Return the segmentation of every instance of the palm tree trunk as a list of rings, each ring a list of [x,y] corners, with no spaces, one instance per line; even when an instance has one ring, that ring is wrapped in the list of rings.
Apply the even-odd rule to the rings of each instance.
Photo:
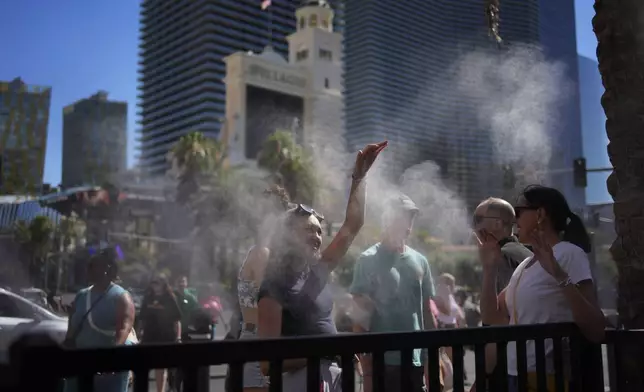
[[[617,237],[610,250],[619,272],[618,293],[618,309],[620,320],[624,327],[629,329],[644,328],[644,231],[644,98],[642,94],[644,88],[644,2],[640,0],[595,0],[596,15],[593,20],[593,25],[598,41],[597,55],[605,91],[601,101],[607,117],[606,128],[609,141],[608,154],[614,168],[607,182],[608,190],[614,200],[615,226]],[[629,391],[644,390],[644,373],[641,368],[642,349],[630,344],[624,353],[620,378],[627,382]]]

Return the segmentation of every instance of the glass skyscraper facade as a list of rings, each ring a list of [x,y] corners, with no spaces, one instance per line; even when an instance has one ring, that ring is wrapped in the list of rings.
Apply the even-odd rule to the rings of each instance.
[[[0,81],[0,194],[40,194],[42,185],[45,161],[45,155],[51,95],[51,87],[31,85],[24,83],[19,77],[11,81]]]
[[[587,168],[606,168],[611,167],[607,151],[608,139],[605,126],[606,118],[604,111],[601,105],[601,99],[604,89],[596,60],[580,55],[578,59],[579,63],[579,79],[582,133],[583,137],[583,150],[587,163]],[[610,172],[592,172],[587,175],[588,185],[586,192],[587,203],[591,204],[611,202],[612,199],[607,190],[606,181]]]
[[[102,185],[107,182],[112,182],[127,169],[127,102],[108,100],[108,92],[100,91],[88,98],[80,100],[63,108],[63,131],[62,186],[66,188],[87,185]]]
[[[488,35],[484,9],[486,0],[408,0],[400,3],[375,0],[353,0],[345,3],[344,13],[345,119],[348,142],[352,150],[375,140],[390,139],[391,175],[397,176],[408,166],[431,159],[439,166],[441,174],[470,207],[491,195],[511,197],[504,188],[500,169],[492,157],[493,146],[487,131],[482,129],[476,112],[481,100],[490,97],[475,97],[458,90],[453,81],[459,74],[458,60],[472,51],[502,52]],[[501,2],[501,34],[504,40],[503,48],[510,48],[515,44],[542,44],[549,58],[565,62],[569,79],[576,82],[577,78],[576,48],[573,0],[506,0]],[[558,124],[581,144],[578,105],[574,103]],[[572,168],[572,157],[577,151],[566,152],[565,160],[550,166],[559,169]],[[574,197],[581,193],[583,205],[583,190],[566,189],[566,195]],[[552,134],[559,134],[561,130],[555,129]],[[576,94],[570,99],[578,102]]]
[[[575,17],[574,0],[536,0],[539,12],[539,38],[538,42],[542,47],[548,59],[559,61],[565,65],[565,79],[570,82],[571,88],[566,97],[560,104],[560,111],[561,119],[553,130],[553,137],[552,166],[556,174],[551,177],[552,184],[563,192],[572,208],[577,210],[586,207],[585,189],[574,187],[572,167],[575,159],[583,156],[583,147],[581,119],[579,76],[579,67],[577,49]]]
[[[167,168],[166,156],[173,144],[182,136],[195,130],[211,137],[218,137],[225,113],[225,70],[224,57],[239,51],[261,52],[264,47],[270,44],[277,53],[287,58],[288,48],[286,37],[296,30],[295,11],[302,0],[273,0],[268,10],[261,10],[261,0],[202,0],[182,1],[144,0],[141,7],[140,48],[140,112],[140,164],[142,169],[151,174],[163,174]],[[337,22],[341,29],[341,8]]]

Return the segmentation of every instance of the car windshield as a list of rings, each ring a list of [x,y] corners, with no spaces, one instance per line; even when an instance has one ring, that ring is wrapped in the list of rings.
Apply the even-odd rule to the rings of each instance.
[[[45,306],[47,305],[46,298],[42,295],[40,293],[34,292],[28,292],[23,294],[23,297],[36,304],[40,306]]]
[[[47,320],[52,320],[61,319],[61,317],[55,314],[42,306],[38,303],[35,303],[27,298],[16,295],[14,297],[17,306],[21,309],[21,313],[29,314],[33,313],[37,314],[40,318]]]

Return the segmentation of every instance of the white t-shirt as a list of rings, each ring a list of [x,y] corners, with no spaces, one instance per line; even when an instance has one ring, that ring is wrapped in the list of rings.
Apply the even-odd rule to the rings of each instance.
[[[526,268],[533,258],[531,257],[522,262],[514,272],[507,287],[505,297],[507,308],[510,315],[510,325],[523,324],[536,324],[562,322],[573,322],[573,316],[569,304],[555,278],[546,272],[538,261]],[[553,247],[553,252],[556,260],[574,284],[592,279],[589,260],[585,252],[577,246],[571,243],[562,241]],[[508,374],[517,376],[516,342],[509,342],[507,346]],[[534,341],[526,341],[527,372],[536,372],[536,358]],[[546,357],[546,372],[554,374],[553,349],[553,344],[551,339],[546,339],[544,345]]]
[[[440,311],[439,310],[437,318],[440,323],[450,325],[456,325],[459,317],[460,309],[453,295],[448,293],[447,300],[442,300],[448,304],[450,310],[450,314],[445,314]]]
[[[450,291],[448,287],[443,284],[439,284],[436,288],[436,295],[437,299],[441,299],[445,306],[449,307],[449,314],[445,314],[439,310],[438,314],[436,318],[439,322],[443,324],[456,325],[458,320],[461,309],[456,302],[456,300]]]

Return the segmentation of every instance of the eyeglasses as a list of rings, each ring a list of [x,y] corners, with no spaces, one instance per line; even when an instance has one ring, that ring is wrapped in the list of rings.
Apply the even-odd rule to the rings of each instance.
[[[500,217],[496,217],[480,215],[474,215],[472,220],[472,224],[475,226],[482,223],[485,219],[489,219],[500,220],[502,219]]]
[[[293,212],[300,215],[305,216],[310,216],[312,215],[316,217],[320,222],[324,220],[324,216],[309,206],[302,204],[298,204],[295,208]]]

